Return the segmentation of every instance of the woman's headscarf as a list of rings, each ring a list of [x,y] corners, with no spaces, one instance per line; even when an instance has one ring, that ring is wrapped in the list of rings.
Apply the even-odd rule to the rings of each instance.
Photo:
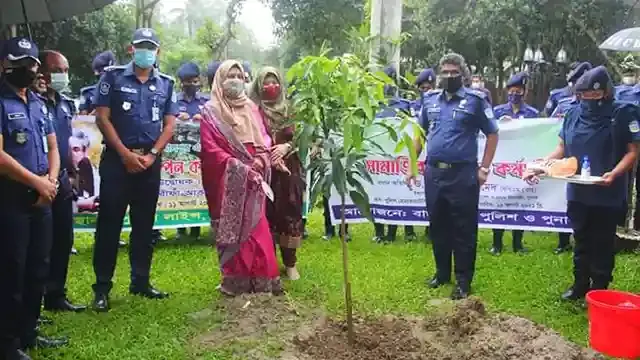
[[[231,126],[234,134],[241,143],[251,143],[257,146],[265,147],[265,143],[259,127],[258,120],[254,118],[254,104],[244,93],[236,99],[229,99],[224,96],[223,85],[231,68],[237,67],[242,72],[242,66],[240,62],[233,60],[226,60],[221,64],[216,73],[212,87],[210,105],[213,109],[215,116],[221,121]]]
[[[261,108],[270,121],[270,124],[273,131],[279,130],[286,125],[286,121],[288,114],[288,106],[286,98],[286,90],[281,77],[277,69],[272,67],[265,67],[260,70],[258,75],[253,83],[250,94],[251,99]],[[263,98],[263,90],[265,79],[270,75],[274,76],[280,85],[280,92],[278,96],[275,100],[265,101]]]

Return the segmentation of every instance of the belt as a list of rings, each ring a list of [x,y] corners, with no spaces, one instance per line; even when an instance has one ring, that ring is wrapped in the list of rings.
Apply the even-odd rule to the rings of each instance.
[[[153,147],[153,145],[135,145],[131,146],[127,146],[128,149],[133,152],[139,155],[145,155],[149,153],[149,152]],[[111,149],[112,148],[106,146],[105,151],[110,152],[114,152],[115,154],[115,150]]]
[[[458,168],[470,165],[474,163],[466,162],[447,162],[439,161],[431,160],[433,161],[428,161],[428,164],[433,167],[440,169],[449,169]]]

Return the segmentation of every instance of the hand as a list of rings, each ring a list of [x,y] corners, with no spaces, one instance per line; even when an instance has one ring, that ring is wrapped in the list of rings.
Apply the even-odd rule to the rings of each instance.
[[[617,176],[612,172],[606,172],[606,173],[602,175],[602,180],[597,182],[598,185],[605,186],[609,186],[613,183]]]
[[[405,178],[405,182],[409,189],[412,190],[415,185],[416,187],[417,181],[417,177],[416,175],[408,174]]]
[[[181,120],[188,120],[190,117],[188,113],[184,112],[180,112],[178,116],[178,119]]]
[[[141,159],[142,163],[146,169],[150,168],[154,163],[156,160],[156,156],[152,154],[148,154],[141,157]]]
[[[489,173],[481,168],[479,168],[478,171],[478,181],[480,186],[484,185],[488,178]]]
[[[48,176],[38,177],[39,181],[35,184],[35,190],[40,194],[40,198],[38,200],[37,204],[42,202],[44,204],[53,202],[57,194],[57,186],[49,180]]]
[[[282,159],[286,153],[288,153],[291,147],[287,144],[279,144],[274,146],[270,149],[271,151],[271,157],[270,157],[272,162],[275,163]]]
[[[281,172],[283,172],[287,174],[287,175],[291,175],[291,173],[290,171],[282,160],[281,160],[274,164],[275,169]]]
[[[524,174],[523,173],[522,179],[528,182],[538,182],[539,180],[539,176],[540,172],[532,169],[527,169]]]
[[[261,175],[257,172],[253,170],[250,170],[249,173],[248,177],[249,181],[251,181],[260,186],[262,186],[263,179]]]
[[[264,170],[264,165],[260,159],[261,158],[255,158],[253,163],[252,165],[252,169],[260,173]]]
[[[143,162],[143,156],[137,154],[131,151],[127,151],[127,152],[123,157],[122,155],[122,160],[128,173],[138,173],[144,171],[146,168]]]
[[[191,118],[195,121],[198,121],[199,122],[203,120],[203,118],[201,114],[196,114]]]
[[[40,196],[34,205],[36,207],[44,207],[49,205],[53,202],[48,200],[42,196]]]
[[[508,122],[513,120],[513,118],[507,115],[505,115],[501,117],[500,116],[499,121],[504,122]]]

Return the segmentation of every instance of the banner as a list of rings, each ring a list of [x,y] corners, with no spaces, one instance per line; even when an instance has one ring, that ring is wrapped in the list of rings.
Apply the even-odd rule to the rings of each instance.
[[[536,230],[563,232],[572,232],[566,214],[566,183],[559,180],[543,179],[538,183],[528,183],[521,179],[528,162],[545,157],[554,150],[558,143],[558,136],[562,119],[549,118],[515,120],[500,124],[499,142],[487,183],[481,186],[478,223],[481,228]],[[409,170],[408,150],[398,154],[394,153],[395,145],[388,135],[382,135],[374,138],[391,156],[386,158],[373,156],[366,159],[366,167],[373,180],[373,184],[362,182],[370,200],[372,215],[376,223],[388,224],[425,226],[429,224],[429,217],[426,208],[424,182],[425,152],[420,156],[418,183],[412,191],[405,185],[405,178]],[[345,218],[348,223],[360,223],[368,221],[352,203],[348,202],[345,207]],[[337,225],[340,221],[341,213],[340,199],[334,188],[330,201],[332,222]],[[479,159],[484,154],[485,135],[479,134]]]
[[[154,228],[171,228],[197,226],[208,226],[210,222],[206,200],[201,183],[200,161],[196,154],[200,151],[199,125],[197,122],[177,120],[174,138],[164,151],[162,157],[162,176]],[[95,232],[97,213],[100,202],[100,177],[98,168],[102,150],[102,136],[96,125],[94,116],[78,116],[72,121],[73,133],[69,140],[72,162],[75,170],[71,172],[72,183],[77,199],[74,203],[74,231]],[[124,221],[123,231],[130,230],[128,214]]]

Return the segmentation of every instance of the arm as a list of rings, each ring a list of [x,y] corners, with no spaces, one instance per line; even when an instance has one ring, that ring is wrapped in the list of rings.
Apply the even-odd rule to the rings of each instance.
[[[564,158],[564,142],[562,138],[561,136],[556,147],[553,152],[546,157],[545,160],[560,159]]]
[[[481,163],[481,167],[485,169],[490,169],[498,144],[498,133],[499,129],[491,106],[487,101],[483,101],[480,113],[480,130],[487,136],[483,157]]]
[[[487,134],[487,138],[485,148],[481,164],[481,167],[488,169],[490,168],[497,148],[498,142],[498,133]]]
[[[96,98],[96,124],[106,140],[107,145],[113,149],[122,157],[126,156],[130,151],[124,145],[120,139],[111,121],[111,112],[110,108],[111,102],[111,97],[113,90],[113,73],[107,72],[102,77],[99,82]]]
[[[619,176],[625,174],[631,170],[632,170],[636,162],[638,153],[638,147],[639,149],[638,143],[628,143],[627,146],[627,152],[611,172],[613,176],[617,178]]]
[[[56,182],[58,178],[60,170],[60,157],[56,135],[52,132],[47,135],[46,139],[48,146],[48,150],[49,150],[47,154],[49,166],[49,170],[48,175],[50,181]]]

